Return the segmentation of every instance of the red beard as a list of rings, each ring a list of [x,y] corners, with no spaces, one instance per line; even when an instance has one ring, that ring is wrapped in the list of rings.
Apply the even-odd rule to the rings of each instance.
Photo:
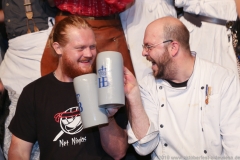
[[[63,63],[62,67],[63,73],[69,77],[73,78],[72,79],[78,76],[85,74],[91,73],[93,72],[92,67],[92,65],[87,68],[80,68],[77,64],[78,62],[76,61],[74,62],[69,59],[67,55],[66,57],[67,54],[63,54],[62,59],[62,65]],[[90,59],[83,59],[86,60],[91,60],[92,58]]]

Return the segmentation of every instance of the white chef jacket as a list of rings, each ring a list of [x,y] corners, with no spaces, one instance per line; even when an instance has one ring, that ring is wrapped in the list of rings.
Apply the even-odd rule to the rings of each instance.
[[[187,83],[187,87],[177,88],[171,87],[167,81],[159,79],[157,80],[150,74],[145,77],[140,83],[141,96],[144,108],[149,118],[150,126],[146,135],[142,139],[138,140],[134,134],[129,123],[127,127],[128,137],[129,135],[128,142],[133,145],[135,149],[139,154],[144,155],[148,154],[152,152],[152,160],[171,158],[168,156],[179,156],[185,159],[190,159],[187,157],[194,156],[202,157],[211,156],[240,156],[240,90],[238,78],[236,76],[231,70],[228,70],[216,64],[211,63],[201,59],[196,56],[195,64],[193,73]],[[211,89],[211,93],[209,97],[209,103],[205,104],[207,84]]]
[[[142,47],[144,35],[145,30],[148,24],[157,19],[162,17],[169,16],[177,17],[176,11],[173,4],[174,4],[174,0],[136,0],[132,6],[120,14],[122,25],[123,28],[130,53],[136,77],[138,81],[140,80],[151,71],[151,62],[147,61],[145,57],[141,56],[142,52]]]
[[[231,69],[238,75],[237,65],[237,61],[236,57],[232,43],[232,39],[231,30],[225,26],[206,22],[202,22],[202,26],[198,27],[193,24],[189,22],[183,17],[179,19],[185,24],[188,29],[190,33],[190,46],[191,50],[197,52],[199,57],[215,63],[217,63],[227,68]],[[175,0],[175,7],[183,7],[184,12],[193,13],[191,14],[207,16],[209,17],[222,19],[230,21],[235,21],[237,18],[237,14],[235,0]]]

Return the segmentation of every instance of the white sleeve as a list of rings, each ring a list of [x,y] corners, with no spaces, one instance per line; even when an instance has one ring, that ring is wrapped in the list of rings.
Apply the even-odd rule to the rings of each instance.
[[[138,154],[141,155],[146,155],[151,153],[157,146],[159,142],[159,137],[158,135],[159,131],[154,128],[152,123],[150,121],[150,126],[146,135],[142,139],[138,140],[135,136],[132,130],[130,123],[128,123],[127,127],[128,139],[128,143],[133,145],[133,146]]]

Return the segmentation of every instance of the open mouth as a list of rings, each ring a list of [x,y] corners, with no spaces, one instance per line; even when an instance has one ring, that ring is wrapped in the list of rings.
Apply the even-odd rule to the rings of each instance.
[[[152,58],[148,57],[147,56],[147,60],[153,64],[151,65],[156,65],[156,63]]]
[[[78,62],[83,63],[85,64],[93,62],[92,61],[92,59],[81,59],[83,60],[78,60]]]
[[[157,64],[153,61],[151,61],[152,63],[152,65],[156,65]]]
[[[92,61],[88,60],[84,60],[80,61],[80,63],[90,63]]]

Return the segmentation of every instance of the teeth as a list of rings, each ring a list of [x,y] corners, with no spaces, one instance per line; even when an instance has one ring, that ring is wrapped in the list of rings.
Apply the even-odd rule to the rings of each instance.
[[[89,63],[91,61],[89,60],[84,60],[79,62],[83,63]]]

